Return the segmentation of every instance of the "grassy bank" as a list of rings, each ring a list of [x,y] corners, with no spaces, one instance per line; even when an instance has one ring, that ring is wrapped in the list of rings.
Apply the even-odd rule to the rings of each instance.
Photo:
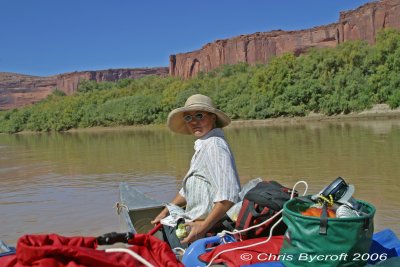
[[[358,112],[372,108],[375,104],[386,104],[391,108],[400,107],[400,31],[387,29],[378,34],[376,45],[370,46],[363,41],[347,42],[332,49],[317,49],[298,57],[289,53],[273,59],[269,64],[252,66],[241,64],[224,66],[206,74],[202,73],[190,80],[183,80],[172,77],[147,77],[133,80],[129,79],[121,80],[116,83],[96,83],[92,81],[85,81],[80,84],[77,93],[71,96],[66,96],[57,90],[46,99],[32,106],[0,113],[0,132],[11,133],[22,131],[63,131],[75,128],[104,127],[157,124],[164,123],[168,114],[172,109],[183,105],[187,97],[195,93],[206,94],[213,98],[218,107],[226,112],[234,120],[259,120],[286,117],[301,117],[316,113],[328,116]]]

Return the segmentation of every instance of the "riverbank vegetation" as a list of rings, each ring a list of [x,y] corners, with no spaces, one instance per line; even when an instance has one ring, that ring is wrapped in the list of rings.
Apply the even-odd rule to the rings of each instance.
[[[57,90],[43,101],[31,106],[0,113],[0,132],[13,133],[26,130],[31,131],[62,131],[74,128],[84,128],[98,126],[107,126],[165,123],[168,114],[172,109],[183,105],[187,97],[195,93],[205,94],[213,98],[217,106],[235,119],[262,119],[286,116],[304,116],[311,112],[316,112],[331,115],[361,111],[371,107],[375,104],[386,103],[392,108],[400,107],[400,31],[388,29],[378,34],[376,43],[373,47],[362,41],[345,42],[335,48],[315,49],[297,57],[292,54],[287,54],[274,58],[267,64],[252,66],[246,64],[226,65],[207,73],[201,73],[196,77],[189,80],[184,80],[174,77],[163,77],[149,76],[138,79],[124,79],[114,83],[109,82],[99,83],[92,81],[82,81],[74,95],[68,96]]]

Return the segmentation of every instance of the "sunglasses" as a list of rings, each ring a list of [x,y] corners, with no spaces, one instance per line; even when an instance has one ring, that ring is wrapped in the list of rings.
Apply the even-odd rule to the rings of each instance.
[[[192,116],[193,115],[189,115],[189,114],[184,116],[183,118],[186,123],[192,122],[193,118],[197,121],[201,121],[206,115],[205,113],[196,113],[196,114]]]

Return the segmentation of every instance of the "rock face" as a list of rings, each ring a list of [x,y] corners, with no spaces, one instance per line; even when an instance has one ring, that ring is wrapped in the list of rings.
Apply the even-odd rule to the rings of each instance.
[[[107,81],[116,81],[125,78],[138,78],[149,75],[168,76],[168,67],[162,67],[160,68],[123,69],[114,69],[95,71],[76,72],[61,74],[55,76],[43,77],[24,75],[12,73],[0,73],[0,110],[4,110],[16,108],[37,102],[51,94],[56,88],[64,92],[69,95],[76,91],[79,81],[83,79],[94,80],[98,82]]]
[[[94,80],[98,82],[109,81],[115,81],[126,78],[131,78],[135,79],[150,75],[164,76],[168,75],[168,67],[162,67],[160,68],[153,68],[131,69],[113,69],[97,71],[92,71],[76,72],[61,74],[57,76],[56,87],[60,90],[64,92],[68,95],[74,93],[78,87],[79,81],[83,79],[90,80]]]
[[[201,71],[207,72],[223,64],[232,64],[243,62],[251,64],[266,63],[273,57],[278,56],[286,52],[303,53],[313,47],[334,47],[338,44],[350,40],[365,40],[372,44],[374,43],[376,34],[380,29],[388,27],[400,29],[400,0],[382,0],[378,2],[371,2],[351,11],[341,12],[339,22],[300,31],[284,31],[280,30],[268,32],[260,32],[217,41],[207,44],[199,50],[170,56],[170,63],[169,68],[116,69],[67,73],[48,77],[39,77],[9,73],[0,73],[0,110],[10,109],[34,103],[46,97],[56,88],[68,94],[75,92],[80,80],[85,79],[99,81],[114,81],[124,78],[138,78],[148,75],[158,75],[165,76],[169,74],[173,76],[178,76],[186,79],[194,76]]]
[[[10,73],[0,73],[0,110],[3,110],[15,108],[37,102],[44,98],[48,95],[53,91],[56,84],[57,76],[44,77],[40,77],[32,76]]]
[[[287,52],[302,53],[313,47],[333,47],[340,43],[350,40],[365,40],[372,44],[374,43],[376,34],[380,29],[388,27],[400,29],[400,0],[380,0],[382,1],[368,3],[354,10],[341,12],[339,22],[310,29],[295,31],[283,31],[259,32],[247,35],[243,35],[229,39],[215,41],[207,44],[199,50],[170,56],[169,74],[173,76],[178,76],[186,79],[194,76],[201,71],[207,72],[223,64],[233,64],[241,62],[245,62],[250,64],[263,63],[267,63],[271,58]]]
[[[400,29],[400,0],[382,0],[380,1],[366,4],[355,10],[342,12],[340,13],[340,17],[338,25],[338,34],[337,38],[339,43],[350,40],[365,40],[372,44],[375,42],[376,33],[383,28],[393,28]]]

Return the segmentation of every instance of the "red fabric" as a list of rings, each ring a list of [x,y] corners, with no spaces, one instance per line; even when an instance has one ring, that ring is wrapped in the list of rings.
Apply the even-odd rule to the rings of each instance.
[[[0,267],[7,267],[82,267],[90,266],[101,267],[142,266],[144,265],[128,254],[123,252],[113,252],[107,253],[103,250],[96,250],[97,244],[96,238],[90,237],[65,237],[53,234],[47,235],[25,235],[18,240],[16,255],[8,256],[0,258]],[[183,267],[183,264],[178,261],[174,254],[166,243],[152,236],[144,234],[136,234],[133,239],[129,242],[132,246],[128,248],[140,255],[155,266],[161,266],[174,267],[178,266]]]
[[[272,236],[270,240],[266,243],[248,248],[226,252],[219,255],[217,259],[213,261],[213,264],[219,263],[223,263],[229,267],[235,267],[252,264],[264,262],[278,261],[279,253],[283,243],[283,236]],[[248,240],[220,245],[211,251],[203,254],[198,257],[204,262],[209,263],[213,257],[223,250],[244,246],[261,242],[266,240],[266,236],[262,238],[248,239]]]
[[[17,262],[17,259],[15,254],[13,255],[4,256],[0,257],[0,266],[3,267],[11,267],[16,266]]]

